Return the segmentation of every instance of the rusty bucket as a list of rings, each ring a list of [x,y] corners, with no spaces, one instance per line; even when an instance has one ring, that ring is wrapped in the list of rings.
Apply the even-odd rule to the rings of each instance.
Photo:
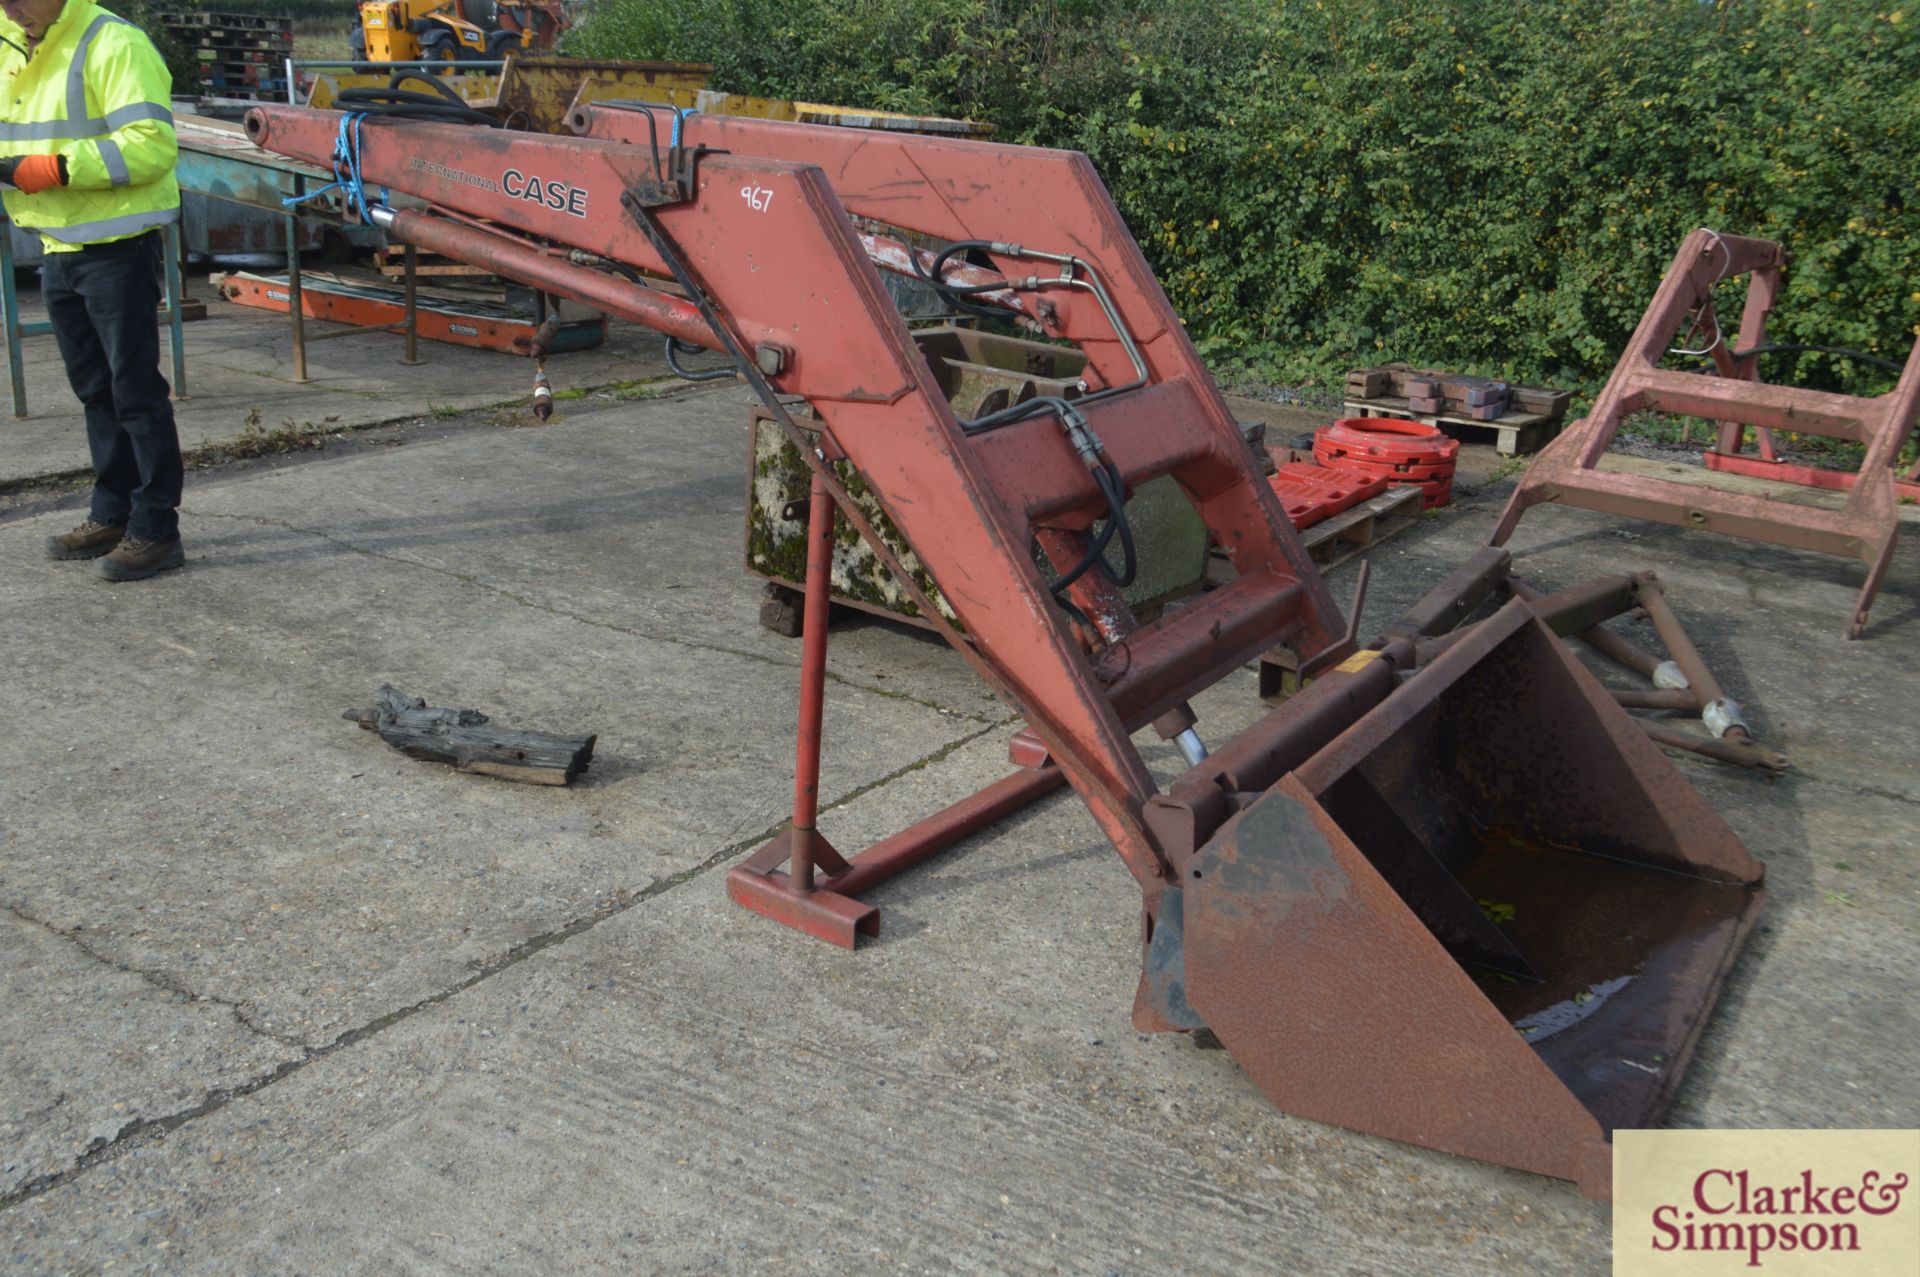
[[[1396,645],[1357,655],[1275,712],[1299,725],[1291,758],[1285,730],[1202,776],[1229,815],[1178,864],[1180,888],[1165,893],[1151,937],[1142,997],[1148,1023],[1211,1029],[1267,1096],[1287,1113],[1574,1181],[1589,1195],[1609,1196],[1612,1131],[1659,1124],[1762,897],[1763,866],[1525,604],[1515,600],[1411,675],[1395,669]],[[1301,760],[1298,741],[1319,717],[1356,701],[1376,703]],[[1175,790],[1187,813],[1206,804]]]

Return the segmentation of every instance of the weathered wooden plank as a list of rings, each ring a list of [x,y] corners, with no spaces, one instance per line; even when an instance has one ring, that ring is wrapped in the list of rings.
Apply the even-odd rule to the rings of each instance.
[[[489,716],[477,710],[427,706],[422,698],[411,697],[385,683],[376,691],[374,707],[364,710],[346,710],[343,715],[412,757],[445,763],[458,770],[531,784],[566,785],[589,767],[597,736],[573,736],[489,726]]]

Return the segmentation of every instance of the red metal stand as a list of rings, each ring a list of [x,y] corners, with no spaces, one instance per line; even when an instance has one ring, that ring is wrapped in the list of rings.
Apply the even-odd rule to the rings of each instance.
[[[1920,411],[1920,344],[1915,345],[1893,390],[1872,399],[1759,383],[1756,351],[1764,342],[1766,320],[1780,289],[1785,253],[1780,243],[1701,229],[1687,237],[1588,417],[1576,422],[1536,457],[1511,497],[1489,543],[1503,545],[1528,507],[1543,503],[1558,503],[1861,560],[1869,569],[1846,633],[1858,639],[1895,549],[1898,527],[1895,463]],[[1600,462],[1627,415],[1648,410],[1703,418],[1718,423],[1718,447],[1705,453],[1709,468],[1847,490],[1841,509],[1830,510],[1710,487],[1603,470]],[[1863,444],[1866,457],[1856,473],[1842,476],[1773,460],[1772,430],[1811,434]],[[1726,340],[1714,308],[1714,286],[1741,275],[1751,276],[1736,345]],[[1712,357],[1712,375],[1660,367],[1681,330],[1713,333],[1699,353]],[[1760,458],[1740,456],[1745,428],[1757,427]]]
[[[1709,449],[1702,454],[1706,467],[1711,470],[1788,483],[1825,490],[1852,491],[1860,478],[1858,473],[1784,461],[1771,457],[1767,430],[1762,429],[1762,455],[1751,455],[1738,450],[1731,452]],[[1903,478],[1894,479],[1895,496],[1905,501],[1920,501],[1920,462],[1916,462]]]
[[[729,897],[747,908],[845,948],[854,948],[860,935],[878,935],[879,911],[854,897],[908,869],[963,838],[1059,787],[1065,779],[1037,738],[1024,729],[1011,740],[1010,756],[1022,769],[850,859],[843,858],[817,829],[818,797],[835,516],[835,506],[821,473],[814,473],[808,501],[808,544],[800,701],[792,825],[727,874]],[[816,883],[816,870],[826,877]]]

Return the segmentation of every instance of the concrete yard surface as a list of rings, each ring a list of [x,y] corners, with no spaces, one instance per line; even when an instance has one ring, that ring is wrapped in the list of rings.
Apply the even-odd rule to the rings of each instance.
[[[1609,1265],[1609,1209],[1561,1183],[1301,1120],[1275,1110],[1224,1052],[1130,1028],[1139,960],[1139,890],[1076,797],[1050,798],[875,892],[882,936],[845,953],[731,905],[724,871],[775,834],[791,810],[799,645],[757,624],[761,587],[742,565],[749,394],[733,384],[633,399],[586,395],[545,428],[505,428],[479,414],[274,466],[192,474],[182,515],[187,569],[118,588],[40,552],[78,509],[25,505],[0,521],[1,658],[13,723],[0,740],[0,1270],[24,1273],[979,1273],[1146,1274],[1603,1273]],[[1516,569],[1546,589],[1614,571],[1656,570],[1709,663],[1794,770],[1778,781],[1681,755],[1673,762],[1768,865],[1769,898],[1680,1090],[1674,1125],[1744,1127],[1920,1127],[1912,986],[1920,976],[1920,724],[1904,711],[1920,624],[1920,550],[1897,556],[1864,642],[1844,639],[1859,565],[1549,507],[1520,522]],[[925,633],[851,616],[831,641],[821,828],[843,852],[855,851],[1003,775],[1016,715]],[[341,718],[383,683],[517,727],[599,735],[592,768],[568,789],[508,784],[406,757]],[[1459,502],[1377,547],[1362,634],[1376,631],[1482,543],[1511,484],[1485,454]],[[1250,667],[1198,698],[1201,735],[1218,742],[1263,713]],[[78,425],[10,463],[14,479],[73,468]],[[382,405],[454,401],[435,368],[377,395]],[[398,344],[357,337],[318,348],[388,368]],[[1149,730],[1141,748],[1164,780],[1181,764]],[[238,361],[265,322],[233,320]],[[1352,565],[1333,572],[1335,597],[1351,597]]]
[[[344,325],[307,320],[307,383],[296,382],[289,318],[223,300],[205,276],[189,276],[185,295],[205,304],[206,318],[182,324],[186,386],[175,386],[175,410],[183,448],[189,451],[275,431],[338,431],[406,418],[436,417],[499,404],[530,405],[532,381],[531,361],[496,352],[424,341],[418,342],[419,365],[404,365],[404,338],[388,331],[343,335]],[[0,418],[0,485],[89,470],[82,408],[71,392],[54,337],[47,333],[21,341],[27,418],[12,418],[11,387],[6,391],[6,418]],[[556,392],[667,375],[659,338],[638,326],[615,323],[601,346],[557,356],[550,362]],[[20,275],[21,320],[26,324],[47,319],[31,272]],[[172,380],[169,330],[161,324],[162,372]]]

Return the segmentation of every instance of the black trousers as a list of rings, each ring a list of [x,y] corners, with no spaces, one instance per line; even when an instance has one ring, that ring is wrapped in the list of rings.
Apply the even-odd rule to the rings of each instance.
[[[44,256],[43,296],[73,390],[83,406],[95,480],[89,517],[97,523],[126,524],[129,537],[166,541],[178,536],[177,508],[182,497],[183,467],[168,383],[159,371],[158,315],[162,237],[157,231],[135,237]]]

